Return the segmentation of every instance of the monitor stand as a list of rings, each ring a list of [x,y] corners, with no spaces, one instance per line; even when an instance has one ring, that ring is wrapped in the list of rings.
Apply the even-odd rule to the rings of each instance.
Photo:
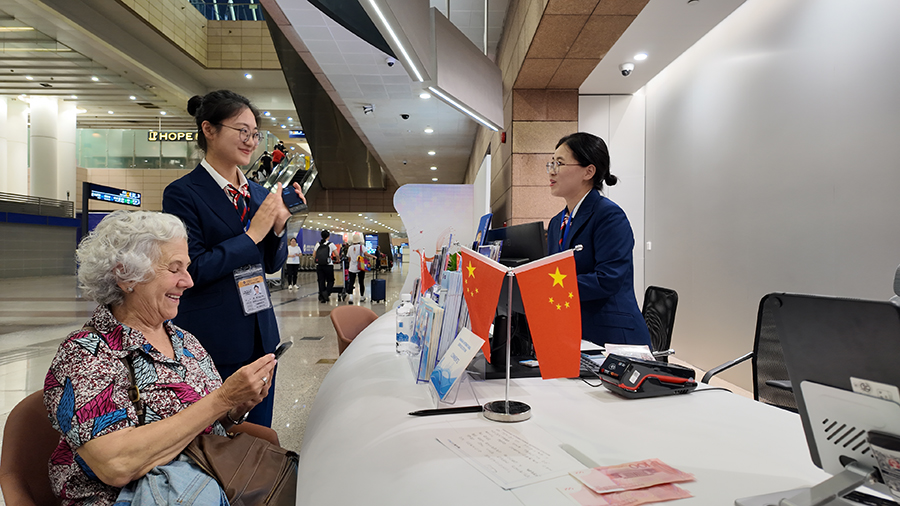
[[[843,499],[844,495],[867,483],[875,471],[872,467],[853,462],[847,465],[844,471],[812,487],[792,490],[740,499],[735,500],[735,506],[857,506],[857,504]],[[873,488],[880,489],[879,484],[871,484]],[[885,486],[882,491],[890,493]]]

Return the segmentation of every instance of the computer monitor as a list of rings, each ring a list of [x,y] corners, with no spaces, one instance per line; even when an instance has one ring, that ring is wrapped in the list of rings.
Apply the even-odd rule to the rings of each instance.
[[[787,368],[812,459],[815,465],[837,476],[819,485],[831,482],[836,490],[845,488],[854,481],[865,481],[858,469],[878,468],[867,441],[867,432],[870,428],[900,435],[900,366],[900,307],[889,302],[797,294],[774,293],[767,296],[781,343]],[[802,501],[795,504],[820,504],[813,501]],[[853,462],[854,470],[844,468]],[[735,504],[756,504],[739,501]],[[848,504],[842,501],[827,504]]]
[[[485,243],[496,241],[503,241],[498,262],[508,267],[515,267],[545,257],[547,253],[546,233],[542,221],[523,224],[488,230],[485,236]],[[497,310],[498,320],[505,323],[504,318],[512,318],[512,355],[519,358],[534,358],[533,347],[517,282],[513,279],[512,311],[509,311],[509,281],[504,280],[500,293]],[[491,342],[492,356],[492,365],[504,367],[506,351],[506,328],[498,328],[495,321],[494,337]],[[521,370],[521,375],[540,375],[537,369]]]

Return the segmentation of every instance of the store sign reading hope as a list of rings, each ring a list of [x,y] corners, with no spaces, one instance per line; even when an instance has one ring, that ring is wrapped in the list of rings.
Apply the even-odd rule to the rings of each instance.
[[[148,140],[152,142],[157,141],[195,141],[197,136],[196,132],[188,131],[190,132],[177,131],[163,132],[150,130],[148,133]]]

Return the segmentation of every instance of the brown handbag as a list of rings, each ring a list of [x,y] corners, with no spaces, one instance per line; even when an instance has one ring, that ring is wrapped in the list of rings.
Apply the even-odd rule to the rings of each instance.
[[[186,447],[183,453],[217,481],[222,487],[231,505],[236,506],[266,505],[291,506],[295,504],[297,473],[299,458],[295,452],[277,446],[263,439],[244,433],[240,433],[230,438],[209,434],[199,435]]]
[[[220,484],[232,506],[254,506],[259,505],[294,506],[299,458],[298,454],[246,433],[239,433],[229,438],[211,434],[201,434],[195,437],[182,452]],[[139,420],[139,425],[144,425],[144,409],[135,380],[134,368],[129,356],[121,359],[126,366],[131,384],[128,395],[135,407]]]

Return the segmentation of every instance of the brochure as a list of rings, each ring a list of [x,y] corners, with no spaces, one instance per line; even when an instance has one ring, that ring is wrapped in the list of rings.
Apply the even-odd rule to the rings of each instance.
[[[441,399],[446,400],[448,394],[461,375],[465,373],[466,368],[482,345],[484,341],[468,329],[463,328],[460,332],[434,370],[431,375],[431,382]]]

